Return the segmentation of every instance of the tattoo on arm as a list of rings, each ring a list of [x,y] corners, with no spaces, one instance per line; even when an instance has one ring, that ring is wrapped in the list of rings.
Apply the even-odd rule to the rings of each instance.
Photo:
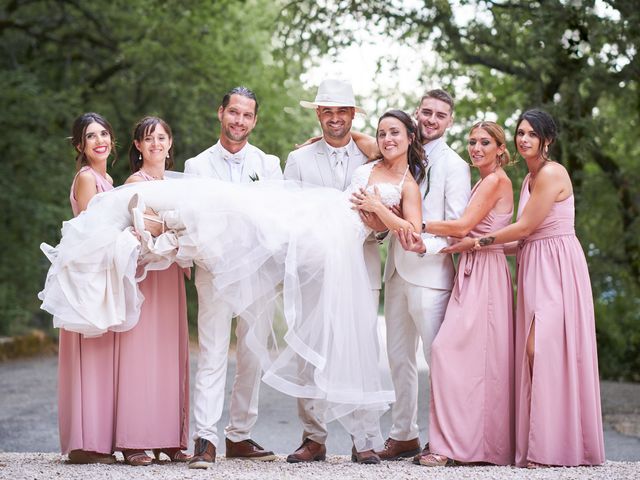
[[[481,247],[490,245],[494,243],[495,239],[495,237],[494,236],[490,236],[488,237],[483,237],[479,239],[479,242],[478,242]]]

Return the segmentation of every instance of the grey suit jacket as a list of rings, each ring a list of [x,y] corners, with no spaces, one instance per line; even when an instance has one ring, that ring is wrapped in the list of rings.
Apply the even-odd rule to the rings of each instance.
[[[284,179],[295,180],[305,183],[333,188],[335,188],[334,177],[326,143],[323,139],[319,141],[293,151],[288,156],[284,171]],[[375,238],[371,235],[364,243],[364,256],[370,281],[371,289],[381,289],[381,264],[379,250]],[[354,171],[361,165],[367,162],[367,158],[357,147],[352,140],[347,146],[348,158],[345,168],[345,182],[340,189],[344,191],[350,183]]]

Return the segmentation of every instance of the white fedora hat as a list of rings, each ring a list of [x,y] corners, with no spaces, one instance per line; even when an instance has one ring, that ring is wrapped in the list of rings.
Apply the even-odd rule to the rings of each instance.
[[[315,109],[320,106],[337,107],[353,107],[358,112],[366,115],[366,113],[362,108],[357,106],[355,100],[352,87],[350,83],[345,81],[333,79],[328,79],[321,82],[318,89],[315,101],[301,101],[299,102],[302,107]]]

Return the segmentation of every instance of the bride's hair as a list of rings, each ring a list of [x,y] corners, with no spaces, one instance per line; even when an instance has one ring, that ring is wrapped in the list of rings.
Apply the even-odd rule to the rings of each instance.
[[[425,172],[426,166],[424,150],[419,137],[419,131],[415,122],[408,114],[400,110],[389,110],[382,115],[379,119],[378,124],[385,118],[395,118],[405,125],[409,139],[408,158],[407,158],[410,171],[416,182],[420,184],[425,177]],[[376,138],[377,140],[377,131]]]

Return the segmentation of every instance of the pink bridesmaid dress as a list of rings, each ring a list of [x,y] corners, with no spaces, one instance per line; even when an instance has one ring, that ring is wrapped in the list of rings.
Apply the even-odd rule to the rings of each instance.
[[[137,449],[187,448],[189,424],[189,343],[184,278],[185,270],[174,264],[162,271],[150,271],[139,286],[144,298],[139,321],[133,329],[119,334],[119,349],[116,366],[117,376],[115,438],[116,450]],[[154,180],[139,170],[136,174],[147,180]]]
[[[443,323],[432,346],[431,373],[431,399],[429,437],[430,451],[463,462],[484,462],[500,465],[513,464],[515,444],[514,421],[514,349],[513,294],[510,271],[501,244],[461,254],[454,286]],[[493,210],[469,233],[473,237],[480,237],[511,223],[512,213],[497,213]]]
[[[518,287],[516,320],[516,466],[526,466],[528,462],[569,466],[601,464],[605,461],[601,412],[594,312],[590,279],[584,254],[574,230],[574,195],[562,201],[556,202],[547,216],[534,232],[523,241],[518,253]],[[535,325],[534,360],[532,374],[526,353],[526,344],[533,321]],[[524,180],[520,197],[519,216],[530,197],[528,175]]]
[[[59,329],[58,381],[58,415],[61,452],[66,454],[73,450],[81,450],[109,454],[113,452],[114,438],[114,398],[116,342],[118,334],[111,332],[92,338],[85,338],[80,334]],[[84,166],[77,172],[71,187],[70,202],[75,217],[80,213],[74,194],[75,184],[78,174],[89,170],[95,177],[98,193],[114,189],[107,179],[88,166]]]

